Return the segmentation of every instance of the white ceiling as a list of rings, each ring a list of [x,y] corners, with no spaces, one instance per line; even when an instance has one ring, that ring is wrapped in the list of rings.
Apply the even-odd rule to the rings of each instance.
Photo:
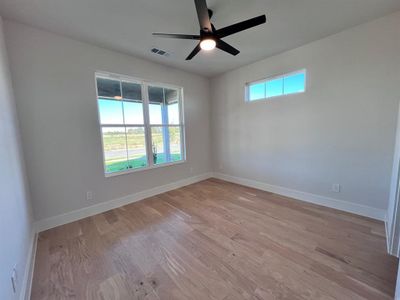
[[[185,61],[186,57],[195,46],[197,42],[188,40],[173,40],[152,37],[151,32],[160,32],[198,34],[199,28],[193,0],[0,0],[0,13],[3,17],[121,52],[144,58],[207,76],[212,76],[258,60],[299,46],[373,19],[380,17],[400,9],[400,0],[207,0],[208,6],[214,10],[213,22],[217,29],[265,13],[267,17],[267,23],[257,27],[223,39],[240,50],[240,54],[234,57],[217,50],[206,53],[202,52],[191,61]],[[171,57],[161,57],[149,52],[153,46],[170,52]]]

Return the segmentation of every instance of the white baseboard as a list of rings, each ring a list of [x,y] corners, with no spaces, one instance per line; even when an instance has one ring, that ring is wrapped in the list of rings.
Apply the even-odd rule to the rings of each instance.
[[[214,173],[214,177],[223,180],[266,191],[303,201],[340,210],[382,221],[386,221],[386,211],[384,210],[336,199],[304,192],[291,189],[279,186],[272,185],[265,183],[248,179],[236,177],[221,173]]]
[[[206,173],[200,175],[191,177],[161,186],[129,195],[91,206],[76,210],[63,214],[41,220],[35,222],[35,226],[36,232],[40,232],[55,227],[72,222],[97,214],[132,203],[172,190],[191,184],[207,179],[212,177],[213,173]]]
[[[34,268],[36,254],[37,244],[37,234],[35,230],[35,228],[34,227],[31,234],[31,238],[28,256],[26,263],[24,275],[22,282],[22,286],[20,294],[20,300],[28,300],[30,299],[32,283]]]
[[[207,173],[200,175],[181,180],[161,186],[101,203],[63,214],[41,220],[35,222],[35,229],[37,233],[45,230],[65,224],[119,207],[178,188],[207,179],[213,177],[235,183],[282,195],[303,201],[336,209],[364,216],[383,221],[386,221],[386,211],[379,209],[349,202],[328,197],[313,194],[295,190],[279,186],[272,185],[261,182],[220,173]]]

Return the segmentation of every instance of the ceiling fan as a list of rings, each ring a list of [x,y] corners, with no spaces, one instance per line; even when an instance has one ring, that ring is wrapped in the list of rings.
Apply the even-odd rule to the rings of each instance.
[[[169,38],[199,40],[199,42],[192,52],[188,56],[185,60],[190,60],[201,50],[211,50],[216,47],[230,54],[235,56],[241,52],[222,40],[220,39],[225,37],[250,28],[257,26],[266,22],[266,16],[263,15],[240,22],[217,30],[211,22],[210,20],[213,14],[212,10],[208,9],[206,2],[206,0],[194,0],[200,26],[200,34],[198,35],[179,34],[157,33],[153,33],[154,36]]]

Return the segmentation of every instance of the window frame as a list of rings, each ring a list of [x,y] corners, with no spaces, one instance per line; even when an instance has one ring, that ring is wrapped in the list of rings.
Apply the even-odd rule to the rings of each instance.
[[[95,71],[94,76],[96,95],[96,100],[98,120],[98,124],[100,132],[101,140],[103,163],[103,169],[105,178],[159,168],[185,163],[187,161],[186,148],[186,140],[184,114],[184,92],[182,87],[170,84],[162,83],[109,72],[101,71]],[[142,97],[143,109],[143,124],[129,124],[125,123],[125,117],[123,124],[102,124],[101,121],[98,91],[97,78],[102,78],[114,80],[120,80],[120,86],[123,80],[132,83],[140,84]],[[131,127],[143,127],[145,140],[147,162],[147,166],[129,169],[113,172],[107,172],[106,161],[106,157],[104,149],[104,143],[102,129],[106,127],[118,127],[122,128]],[[178,94],[179,120],[179,124],[150,124],[148,87],[153,86],[157,87],[177,90]],[[153,157],[151,127],[180,127],[180,148],[182,159],[177,161],[173,161],[159,164],[154,164]],[[112,97],[106,97],[102,96],[99,98],[116,101],[124,102],[123,94],[122,98],[118,100]],[[125,102],[133,102],[128,99]]]
[[[306,93],[308,88],[308,73],[306,68],[305,68],[298,70],[278,75],[274,75],[269,77],[245,83],[245,102],[248,103],[252,103],[262,101],[273,100],[277,98],[284,97],[286,97]],[[265,84],[270,81],[276,80],[277,79],[282,79],[283,81],[282,91],[282,95],[261,98],[259,99],[250,100],[250,86],[256,84],[261,83],[265,83]],[[304,86],[304,91],[300,92],[285,94],[284,91],[284,79],[287,77],[299,74],[303,74],[303,72],[305,77]]]

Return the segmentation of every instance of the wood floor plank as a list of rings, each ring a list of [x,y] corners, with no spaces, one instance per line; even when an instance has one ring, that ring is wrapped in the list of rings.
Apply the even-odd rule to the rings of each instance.
[[[378,221],[292,199],[271,193],[214,179],[205,181],[181,188],[40,233],[38,241],[31,299],[144,299],[149,300],[172,299],[211,299],[215,300],[242,299],[393,299],[398,261],[386,253],[384,224]]]

